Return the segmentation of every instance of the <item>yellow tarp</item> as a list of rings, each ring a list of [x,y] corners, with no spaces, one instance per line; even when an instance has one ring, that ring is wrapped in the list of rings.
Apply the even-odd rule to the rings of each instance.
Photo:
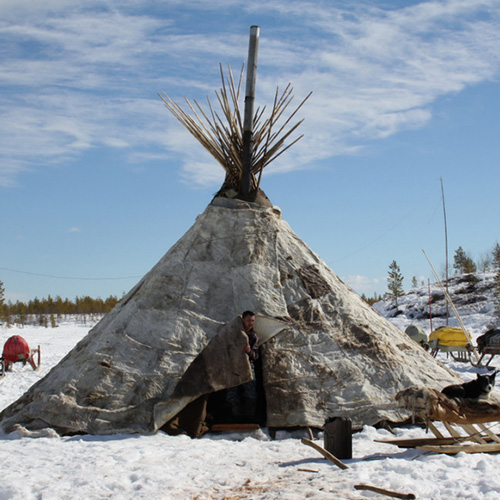
[[[429,341],[438,340],[439,346],[466,346],[469,342],[467,337],[463,330],[457,327],[443,326],[438,328],[431,333],[429,337]]]

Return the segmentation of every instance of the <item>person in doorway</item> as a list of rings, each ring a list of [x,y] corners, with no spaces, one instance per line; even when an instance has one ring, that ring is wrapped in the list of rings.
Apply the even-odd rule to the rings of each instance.
[[[255,321],[255,313],[247,310],[241,315],[244,330],[248,337],[249,342],[244,348],[250,360],[251,364],[256,361],[259,357],[259,351],[258,336],[254,329]]]
[[[243,329],[248,337],[248,342],[245,346],[244,349],[249,359],[252,371],[252,380],[239,386],[228,389],[226,399],[231,408],[234,419],[244,422],[250,422],[254,421],[256,417],[257,401],[257,388],[254,362],[259,358],[259,341],[258,336],[253,328],[255,324],[255,313],[248,310],[241,315]]]

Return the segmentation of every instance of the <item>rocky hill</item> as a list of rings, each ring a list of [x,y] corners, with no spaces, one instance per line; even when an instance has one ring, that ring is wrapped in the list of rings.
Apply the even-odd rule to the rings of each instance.
[[[500,327],[500,316],[494,313],[495,306],[493,293],[494,287],[494,273],[479,273],[456,276],[448,280],[448,292],[465,326],[474,338],[494,327]],[[431,283],[429,288],[428,284],[407,290],[398,300],[398,308],[393,300],[382,300],[373,305],[374,309],[403,331],[411,324],[419,325],[428,333],[440,326],[446,325],[446,302],[444,294],[438,283]],[[449,310],[449,326],[459,326],[458,321],[450,307]]]

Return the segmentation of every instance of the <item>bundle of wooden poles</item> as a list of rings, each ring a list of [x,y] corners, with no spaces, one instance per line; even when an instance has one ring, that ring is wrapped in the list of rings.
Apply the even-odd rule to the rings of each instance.
[[[221,64],[220,69],[222,88],[215,92],[221,109],[220,113],[216,112],[208,98],[208,112],[204,111],[201,105],[195,99],[192,103],[185,97],[190,113],[185,111],[164,92],[159,95],[168,109],[221,165],[227,174],[224,185],[239,193],[243,168],[243,124],[239,106],[240,94],[244,68],[242,67],[237,85],[229,65],[226,78]],[[292,125],[290,122],[311,94],[306,97],[292,113],[285,117],[284,114],[293,99],[293,89],[289,83],[283,92],[276,90],[273,106],[269,118],[264,118],[265,108],[257,108],[253,122],[251,168],[253,190],[259,189],[263,169],[294,144],[301,139],[302,134],[287,145],[286,142],[303,120]]]

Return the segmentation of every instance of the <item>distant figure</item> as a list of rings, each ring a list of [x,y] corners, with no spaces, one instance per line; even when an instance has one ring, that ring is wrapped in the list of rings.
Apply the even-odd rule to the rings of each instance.
[[[244,350],[248,356],[252,371],[252,380],[239,386],[228,389],[226,395],[226,399],[231,409],[234,420],[251,422],[255,420],[256,416],[257,402],[257,388],[254,362],[259,358],[259,341],[257,333],[253,329],[255,322],[255,313],[248,310],[241,315],[241,320],[243,325],[243,329],[248,337],[248,343],[245,345]]]

